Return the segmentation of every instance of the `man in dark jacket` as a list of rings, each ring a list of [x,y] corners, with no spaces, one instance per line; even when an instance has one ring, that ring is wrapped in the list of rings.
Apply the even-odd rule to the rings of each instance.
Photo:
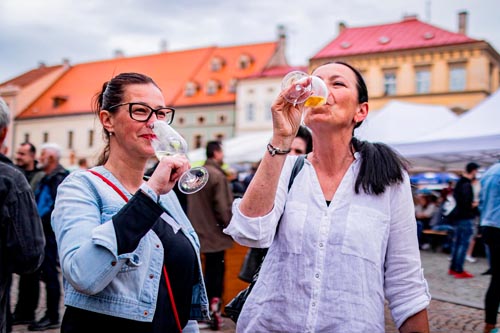
[[[61,288],[59,280],[57,245],[54,233],[51,226],[51,215],[54,207],[57,191],[59,185],[69,173],[59,162],[61,155],[60,147],[58,145],[49,143],[42,145],[40,159],[41,169],[45,172],[45,176],[41,179],[35,191],[35,196],[39,213],[41,217],[46,240],[45,253],[45,258],[40,269],[40,278],[45,282],[47,309],[45,315],[38,321],[28,326],[29,331],[41,331],[60,327],[59,304],[61,296]]]
[[[205,258],[204,273],[207,292],[210,301],[210,305],[213,319],[212,325],[212,329],[218,329],[220,324],[220,303],[223,292],[225,266],[224,259],[226,250],[232,247],[233,243],[232,238],[222,232],[222,228],[228,224],[232,216],[231,209],[233,197],[226,175],[222,168],[224,153],[220,142],[214,141],[209,141],[206,148],[207,160],[204,166],[208,170],[209,176],[208,183],[199,192],[188,195],[188,216],[200,239],[201,251]]]
[[[43,260],[45,240],[33,193],[24,175],[12,163],[6,156],[0,153],[0,333],[6,332],[6,315],[9,304],[9,290],[12,273],[26,273],[34,271],[39,267]],[[10,115],[6,103],[0,98],[0,146],[2,145],[6,137]]]
[[[478,216],[477,202],[474,201],[473,187],[471,182],[475,179],[479,166],[478,164],[472,162],[467,164],[465,172],[456,184],[453,194],[456,202],[456,206],[452,212],[450,218],[455,228],[455,233],[451,264],[449,270],[449,274],[455,276],[455,278],[473,278],[472,274],[464,270],[464,265],[466,254],[474,229],[474,218]]]
[[[35,312],[38,305],[39,279],[38,271],[30,274],[22,274],[19,279],[17,303],[14,310],[12,325],[31,324],[35,318]],[[20,144],[20,145],[16,152],[15,163],[24,173],[33,191],[35,190],[39,182],[44,175],[44,172],[37,167],[36,154],[36,148],[31,142],[25,142]]]

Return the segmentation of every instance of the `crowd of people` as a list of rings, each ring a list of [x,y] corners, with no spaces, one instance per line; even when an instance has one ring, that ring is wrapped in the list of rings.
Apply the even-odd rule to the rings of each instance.
[[[259,276],[241,311],[236,328],[237,332],[339,332],[356,331],[385,332],[384,308],[387,303],[399,332],[429,332],[427,309],[431,298],[421,265],[419,249],[425,248],[424,229],[447,230],[450,236],[444,248],[452,255],[448,273],[456,278],[473,278],[464,268],[477,220],[489,254],[492,278],[486,297],[485,333],[494,333],[500,299],[498,250],[500,242],[499,189],[500,163],[490,168],[477,182],[478,163],[469,163],[453,189],[449,187],[437,196],[422,193],[414,201],[406,161],[387,145],[357,140],[353,131],[364,122],[369,112],[368,91],[360,72],[347,63],[333,62],[319,66],[311,73],[325,81],[329,92],[325,105],[311,106],[287,102],[286,95],[297,93],[293,88],[278,95],[272,105],[273,133],[263,157],[243,180],[234,170],[224,168],[224,151],[221,142],[211,141],[206,144],[208,183],[195,194],[183,195],[175,185],[190,164],[183,154],[161,157],[152,169],[146,169],[155,153],[151,144],[154,121],[172,123],[176,109],[166,106],[163,92],[153,79],[141,73],[121,73],[104,83],[94,99],[93,110],[103,129],[105,146],[95,166],[90,168],[83,159],[76,169],[61,166],[61,149],[55,144],[42,144],[39,157],[35,145],[25,141],[16,150],[15,165],[0,153],[0,204],[2,229],[0,291],[0,333],[10,331],[10,325],[27,324],[30,332],[58,328],[64,333],[99,332],[105,327],[124,332],[197,332],[204,323],[216,331],[221,327],[225,272],[227,251],[235,241],[249,248],[248,259],[253,251],[259,252]],[[4,141],[10,118],[6,104],[0,100],[0,145]],[[14,312],[10,315],[10,291],[13,272],[20,275]],[[34,316],[39,305],[40,281],[44,282],[46,298],[45,313],[40,319]],[[287,185],[297,160],[304,162],[291,187]],[[248,282],[256,268],[242,267],[240,278]],[[445,213],[445,202],[453,197],[454,209]],[[62,295],[65,306],[64,316],[58,311]]]

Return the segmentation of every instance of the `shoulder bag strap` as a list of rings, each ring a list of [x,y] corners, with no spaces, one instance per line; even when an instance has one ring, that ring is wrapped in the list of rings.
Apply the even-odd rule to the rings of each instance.
[[[182,332],[182,329],[175,301],[170,282],[168,274],[165,265],[163,265],[163,271],[165,278],[165,282],[167,287],[170,300],[172,307],[172,309],[176,323],[177,329],[178,327],[179,332]],[[100,178],[107,184],[116,191],[125,202],[128,202],[128,198],[119,188],[103,175],[93,170],[86,170]]]

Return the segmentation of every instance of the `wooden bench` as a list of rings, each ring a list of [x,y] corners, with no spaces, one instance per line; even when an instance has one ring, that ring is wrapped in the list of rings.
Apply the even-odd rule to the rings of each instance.
[[[433,230],[429,229],[426,229],[422,231],[422,233],[429,242],[433,251],[436,252],[437,247],[445,241],[448,236],[448,232],[446,231]]]

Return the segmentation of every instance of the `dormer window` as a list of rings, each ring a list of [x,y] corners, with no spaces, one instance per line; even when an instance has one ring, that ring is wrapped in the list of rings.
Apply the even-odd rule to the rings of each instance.
[[[213,95],[217,93],[220,88],[221,87],[219,82],[215,80],[210,80],[207,84],[206,89],[206,93],[209,95]]]
[[[233,78],[232,80],[231,78],[228,84],[228,89],[229,93],[236,93],[237,80]]]
[[[239,69],[246,69],[250,67],[253,62],[253,58],[249,55],[245,54],[241,54],[243,55],[240,55],[239,62],[238,67],[239,65]]]
[[[194,82],[188,82],[185,87],[185,96],[188,97],[194,96],[197,92],[198,92],[199,88],[198,84]]]
[[[210,64],[210,68],[212,72],[216,72],[221,71],[225,64],[225,62],[223,58],[219,57],[213,57]]]
[[[68,98],[66,97],[68,96],[54,96],[53,99],[53,108],[57,108],[66,102]]]

